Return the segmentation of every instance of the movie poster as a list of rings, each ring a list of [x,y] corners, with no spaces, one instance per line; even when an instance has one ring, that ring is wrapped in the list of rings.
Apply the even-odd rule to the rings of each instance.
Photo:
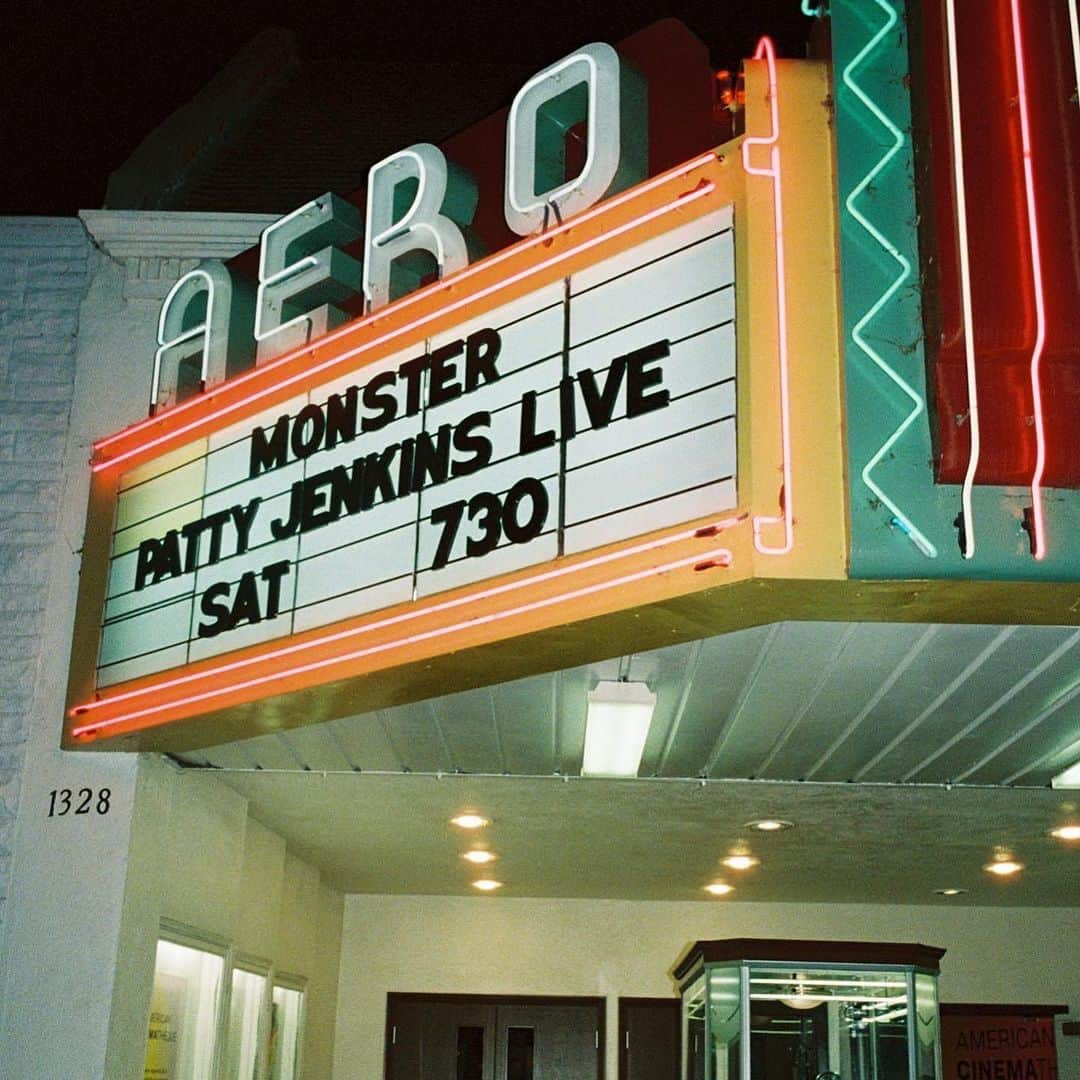
[[[178,1076],[176,1069],[177,1053],[183,1026],[185,1000],[187,995],[187,980],[180,976],[156,971],[152,996],[144,1066],[144,1080],[177,1080]]]

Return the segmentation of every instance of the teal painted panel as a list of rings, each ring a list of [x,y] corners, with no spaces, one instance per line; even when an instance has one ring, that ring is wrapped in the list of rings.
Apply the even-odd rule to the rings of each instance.
[[[961,486],[934,484],[929,421],[926,406],[926,373],[920,287],[906,8],[904,0],[833,0],[831,6],[835,83],[846,408],[851,532],[850,573],[853,578],[898,579],[937,577],[1012,580],[1075,580],[1080,578],[1080,547],[1074,541],[1080,526],[1080,492],[1057,489],[1045,490],[1047,556],[1039,563],[1031,556],[1028,533],[1021,527],[1031,494],[1026,488],[976,486],[973,505],[976,551],[971,559],[962,558],[956,521],[961,507]]]

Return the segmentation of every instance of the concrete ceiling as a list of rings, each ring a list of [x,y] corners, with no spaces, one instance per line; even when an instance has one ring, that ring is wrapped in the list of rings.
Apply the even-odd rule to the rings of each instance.
[[[331,883],[347,892],[466,895],[474,878],[491,876],[505,883],[499,895],[683,900],[708,898],[702,886],[719,878],[735,886],[732,900],[1055,906],[1076,906],[1080,887],[1080,844],[1067,845],[1046,835],[1048,828],[1078,816],[1080,794],[1048,790],[732,782],[333,774],[297,773],[229,774],[227,783],[250,800],[253,816],[285,837],[297,853],[321,869]],[[998,845],[1009,849],[1028,868],[1015,880],[996,879],[982,869]],[[452,815],[467,809],[483,811],[493,822],[478,835],[466,834],[447,823]],[[744,845],[762,864],[741,874],[722,867],[720,859]],[[500,855],[493,868],[474,869],[460,857],[474,842]],[[745,829],[746,821],[776,815],[796,823],[789,831],[767,834]],[[947,900],[933,890],[950,887],[969,891]]]
[[[1080,892],[1080,846],[1049,838],[1047,831],[1067,821],[1080,822],[1080,791],[1051,791],[1050,778],[1080,757],[1080,630],[1070,627],[781,623],[186,754],[183,763],[212,769],[251,801],[252,811],[347,892],[466,894],[477,872],[459,857],[469,840],[446,823],[461,808],[479,809],[495,820],[480,841],[500,853],[497,871],[505,895],[671,899],[701,898],[703,885],[720,875],[720,858],[744,844],[763,860],[753,871],[722,873],[742,900],[1074,905]],[[586,693],[599,679],[645,680],[659,698],[638,778],[619,781],[580,777]],[[1017,880],[1001,881],[981,870],[997,848],[1007,848],[1029,867]],[[797,827],[771,836],[747,831],[744,822],[769,815],[790,819]],[[968,890],[947,902],[933,891],[947,886]]]

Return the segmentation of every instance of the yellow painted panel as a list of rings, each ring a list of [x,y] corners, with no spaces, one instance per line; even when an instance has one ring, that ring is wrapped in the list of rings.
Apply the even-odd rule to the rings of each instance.
[[[793,547],[784,555],[755,552],[754,571],[760,577],[832,579],[846,577],[847,540],[834,179],[829,77],[826,64],[806,61],[777,62],[780,176],[788,338],[791,468],[791,487],[783,489],[774,192],[771,177],[750,174],[746,179],[747,247],[741,262],[747,343],[740,371],[740,417],[747,443],[739,449],[750,470],[745,490],[756,516],[781,517],[785,504],[793,514]],[[768,79],[765,60],[746,62],[748,136],[762,138],[769,136]],[[783,524],[765,522],[760,529],[761,547],[783,547]],[[751,147],[751,166],[769,167],[769,147]]]

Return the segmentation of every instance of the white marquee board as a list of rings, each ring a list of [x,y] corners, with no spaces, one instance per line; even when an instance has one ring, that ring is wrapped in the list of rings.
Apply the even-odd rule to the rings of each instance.
[[[106,686],[398,604],[731,508],[736,504],[736,367],[734,235],[730,206],[651,240],[337,380],[121,476],[98,668],[98,686]],[[290,433],[287,451],[273,440],[278,429]],[[316,438],[321,426],[337,431],[338,439]],[[329,422],[331,398],[339,421]]]

